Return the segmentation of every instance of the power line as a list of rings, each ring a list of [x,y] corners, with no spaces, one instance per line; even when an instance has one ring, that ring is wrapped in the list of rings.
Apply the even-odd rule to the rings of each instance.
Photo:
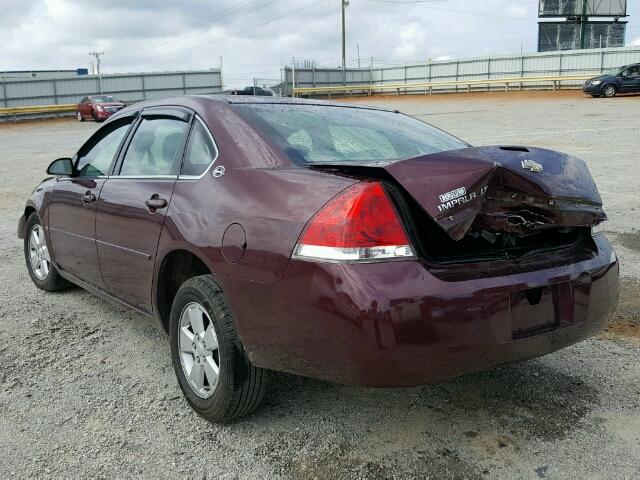
[[[249,0],[246,2],[235,6],[229,9],[223,10],[215,15],[210,17],[206,20],[193,25],[184,30],[176,36],[171,36],[178,32],[169,35],[170,38],[165,38],[159,41],[145,44],[138,48],[141,50],[156,48],[174,43],[179,40],[195,34],[202,33],[202,29],[206,26],[217,22],[223,19],[227,18],[227,24],[235,21],[267,7],[279,0],[273,0],[265,2],[261,2],[258,6],[253,6],[255,0]]]
[[[248,28],[233,32],[225,35],[226,38],[239,36],[272,23],[284,18],[295,14],[312,7],[327,0],[317,0],[300,8],[289,12]],[[201,43],[182,48],[182,50],[188,50],[200,47],[204,45],[208,45],[210,43],[208,42]]]

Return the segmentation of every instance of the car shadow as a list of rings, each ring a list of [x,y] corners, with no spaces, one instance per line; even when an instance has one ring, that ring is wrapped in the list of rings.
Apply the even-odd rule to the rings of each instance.
[[[473,436],[473,425],[481,419],[486,421],[500,419],[513,435],[550,440],[563,438],[573,430],[580,427],[580,422],[597,403],[597,389],[580,379],[551,366],[548,358],[504,366],[489,371],[463,376],[423,387],[379,389],[342,385],[284,374],[274,374],[263,412],[257,414],[279,418],[290,417],[295,405],[306,405],[303,415],[331,416],[335,422],[348,425],[357,417],[368,417],[372,424],[390,422],[423,424],[425,428],[443,418],[456,418],[460,425],[468,425],[469,435]],[[336,409],[336,405],[344,405],[346,408]]]

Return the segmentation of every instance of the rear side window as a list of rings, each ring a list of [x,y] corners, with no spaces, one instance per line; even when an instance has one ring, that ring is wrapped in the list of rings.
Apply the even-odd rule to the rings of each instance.
[[[136,130],[127,150],[119,175],[124,176],[151,176],[176,175],[180,165],[179,153],[188,129],[188,123],[180,120],[168,118],[144,118]]]
[[[338,163],[368,163],[383,162],[468,147],[468,144],[430,125],[403,114],[371,109],[315,105],[246,104],[236,106],[241,115],[260,129],[277,144],[292,161],[305,164]]]
[[[194,124],[181,172],[181,175],[188,176],[199,176],[203,174],[216,158],[217,151],[210,134],[208,130],[198,118]]]
[[[115,125],[104,134],[97,137],[84,146],[79,154],[75,168],[78,177],[93,177],[107,175],[114,157],[130,126],[131,120],[128,120]]]

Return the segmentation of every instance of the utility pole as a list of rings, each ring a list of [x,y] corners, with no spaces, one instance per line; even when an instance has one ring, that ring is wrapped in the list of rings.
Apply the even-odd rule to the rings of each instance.
[[[104,53],[103,51],[97,52],[99,51],[95,51],[93,52],[89,52],[89,55],[94,56],[96,59],[96,67],[98,78],[98,86],[99,94],[102,94],[102,81],[100,72],[100,68],[101,62],[100,57],[105,54]]]
[[[291,97],[295,98],[295,59],[296,58],[292,57],[292,61],[291,65],[292,65],[291,69],[292,77],[292,88]]]
[[[359,70],[361,68],[360,55],[359,48],[359,44],[357,44],[357,52],[358,66]]]
[[[585,47],[586,27],[588,19],[587,14],[587,0],[582,0],[582,13],[580,19],[580,49],[584,49]]]
[[[104,53],[103,51],[99,52],[95,51],[97,52],[89,52],[89,55],[94,56],[96,59],[96,64],[97,74],[100,75],[100,68],[101,62],[100,57],[105,54]]]
[[[224,87],[223,70],[223,57],[221,56],[219,57],[220,63],[220,76],[221,86],[221,90],[224,91]]]

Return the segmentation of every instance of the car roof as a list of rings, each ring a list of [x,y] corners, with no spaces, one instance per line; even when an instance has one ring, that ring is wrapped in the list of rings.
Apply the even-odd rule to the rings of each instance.
[[[369,106],[331,101],[285,97],[263,96],[243,96],[214,93],[212,94],[188,95],[146,100],[134,103],[116,113],[107,120],[109,122],[136,111],[152,107],[181,107],[194,110],[202,116],[209,106],[215,104],[221,107],[232,109],[236,106],[245,105],[280,105],[284,107],[292,105],[324,106],[366,110],[372,110],[396,113],[400,112],[375,106]]]
[[[324,106],[353,108],[386,111],[394,112],[395,110],[386,109],[380,107],[333,101],[285,97],[263,96],[242,96],[230,95],[212,94],[210,95],[198,95],[198,97],[219,102],[223,102],[232,105],[261,104],[284,105],[297,105]]]

